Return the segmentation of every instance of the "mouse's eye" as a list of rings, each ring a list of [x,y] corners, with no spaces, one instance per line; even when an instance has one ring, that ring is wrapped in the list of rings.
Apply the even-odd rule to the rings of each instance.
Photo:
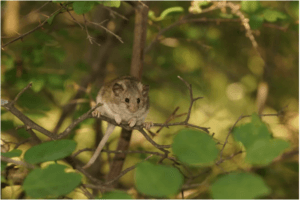
[[[125,102],[129,103],[130,99],[129,101],[129,98],[125,98]]]
[[[140,101],[140,98],[137,98],[137,102],[139,105]]]

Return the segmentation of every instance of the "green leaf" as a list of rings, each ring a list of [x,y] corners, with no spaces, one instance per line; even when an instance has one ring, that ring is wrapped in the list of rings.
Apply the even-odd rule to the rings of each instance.
[[[19,157],[22,153],[22,151],[18,149],[15,149],[9,152],[3,153],[0,154],[3,156],[9,157],[10,158],[15,157]]]
[[[265,20],[269,22],[274,22],[278,20],[276,19],[286,19],[287,17],[286,15],[281,12],[275,10],[267,9],[264,12],[264,16]]]
[[[256,30],[260,28],[263,24],[264,18],[260,16],[256,15],[252,15],[249,19],[249,24],[252,30]]]
[[[116,7],[116,8],[120,7],[121,1],[99,1],[96,3],[101,4],[105,5],[103,6],[112,7]]]
[[[47,78],[47,82],[48,84],[46,85],[54,89],[63,89],[64,85],[64,82],[65,78],[64,80],[63,76],[56,74],[48,74],[46,78]]]
[[[241,10],[242,10],[248,13],[252,13],[256,11],[260,8],[260,2],[258,1],[242,1],[241,4]]]
[[[211,2],[205,1],[199,1],[198,4],[198,6],[202,7],[200,6],[205,6],[209,4]]]
[[[179,160],[185,163],[194,165],[203,164],[209,164],[213,162],[218,156],[219,151],[216,146],[216,142],[212,139],[212,137],[205,133],[201,131],[199,131],[188,129],[184,129],[179,131],[179,132],[175,137],[173,142],[172,147],[173,152]]]
[[[132,199],[132,197],[128,194],[124,192],[120,191],[111,191],[113,192],[108,192],[103,194],[101,198],[102,199]]]
[[[149,162],[144,162],[137,165],[135,172],[135,185],[138,191],[146,195],[157,197],[167,197],[176,194],[179,190],[183,182],[183,177],[181,173],[175,168],[167,166],[161,165],[156,165]]]
[[[32,136],[24,129],[26,128],[20,128],[22,129],[18,129],[17,132],[18,135],[26,139]]]
[[[28,195],[32,198],[55,198],[69,193],[75,189],[81,182],[81,175],[74,173],[65,173],[64,168],[65,170],[66,166],[57,164],[53,164],[43,169],[36,169],[30,172],[24,181],[23,188]]]
[[[76,142],[72,140],[68,140],[65,139],[61,140],[47,142],[34,146],[28,150],[26,152],[24,156],[25,161],[31,164],[42,163],[40,162],[51,161],[61,159],[67,156],[68,156],[75,150],[76,146]]]
[[[160,17],[162,20],[168,15],[171,13],[176,12],[182,12],[185,10],[181,7],[171,7],[165,10],[161,13]]]
[[[5,120],[1,121],[1,132],[6,132],[4,131],[10,130],[15,128],[13,121],[12,121]]]
[[[1,63],[4,68],[5,66],[5,70],[10,70],[14,68],[15,64],[14,59],[11,55],[6,53],[1,53],[3,54],[2,56]]]
[[[10,158],[14,157],[18,157],[22,154],[22,150],[16,149],[13,150],[9,152],[1,153],[2,156],[5,156]],[[3,161],[1,161],[1,171],[5,170],[5,168],[7,165],[7,163]]]
[[[62,62],[64,61],[66,54],[65,50],[61,48],[53,47],[48,47],[47,50],[48,54],[50,55],[56,60],[61,63]]]
[[[263,139],[271,139],[271,135],[267,127],[259,118],[256,114],[253,114],[251,123],[248,123],[235,128],[233,131],[233,135],[235,140],[238,141],[240,141],[245,147],[247,149],[251,146],[258,140]]]
[[[77,1],[73,2],[73,8],[75,13],[78,14],[83,14],[89,12],[94,7],[95,3],[94,1]]]
[[[36,110],[40,111],[38,112],[45,111],[49,111],[50,109],[48,102],[45,97],[36,93],[31,90],[28,90],[22,94],[17,102],[17,103],[20,107],[24,108],[24,107],[31,111]]]
[[[1,172],[4,171],[7,165],[7,163],[2,161],[1,162]]]
[[[58,11],[57,13],[53,14],[47,21],[48,24],[51,25],[54,19],[59,13]]]
[[[1,182],[6,182],[6,180],[1,174]],[[1,171],[2,171],[2,170],[1,169]]]
[[[270,188],[266,185],[261,177],[255,174],[245,173],[236,173],[236,172],[224,176],[216,180],[211,186],[212,196],[215,199],[252,199],[264,196],[269,194],[270,192]]]
[[[43,31],[36,31],[32,34],[34,35],[34,39],[44,42],[49,42],[54,40],[54,37],[53,37],[49,34]]]
[[[251,147],[247,149],[246,161],[250,163],[250,164],[261,165],[266,165],[272,162],[272,160],[281,154],[284,150],[290,146],[289,143],[283,140],[277,139],[267,140],[263,139],[261,140],[257,140]]]
[[[42,89],[45,83],[45,79],[39,76],[36,76],[32,78],[31,77],[30,82],[32,82],[32,87],[31,87],[33,91],[38,92]]]
[[[156,21],[160,21],[164,19],[165,19],[165,17],[171,13],[176,12],[182,12],[185,10],[181,7],[172,7],[170,8],[169,8],[163,11],[159,17],[155,17],[155,15],[153,11],[151,10],[150,10],[148,15],[151,20]]]

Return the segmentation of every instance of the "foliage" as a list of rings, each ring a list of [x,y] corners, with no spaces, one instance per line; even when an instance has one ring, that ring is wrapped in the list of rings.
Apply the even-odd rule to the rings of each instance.
[[[135,172],[135,184],[138,191],[149,196],[158,197],[165,197],[176,194],[179,190],[183,182],[183,177],[177,169],[169,166],[157,165],[152,164],[149,162],[139,163]]]
[[[251,199],[266,195],[270,193],[270,188],[268,188],[262,179],[262,178],[256,175],[247,173],[235,173],[237,172],[222,176],[218,180],[213,183],[211,188],[212,192],[213,198],[218,199],[224,198],[225,199]]]
[[[172,147],[173,153],[177,156],[179,160],[183,162],[191,165],[208,164],[208,165],[212,163],[217,159],[219,151],[216,146],[216,142],[208,135],[204,132],[202,132],[194,130],[186,130],[184,129],[179,131],[175,137],[173,141]]]
[[[299,2],[269,2],[257,1],[223,2],[210,1],[175,2],[149,2],[147,36],[143,64],[143,82],[150,85],[151,108],[148,117],[152,122],[163,123],[178,105],[182,114],[174,114],[170,119],[176,122],[183,118],[186,111],[191,111],[189,122],[195,127],[171,126],[163,129],[152,138],[158,144],[172,144],[167,157],[164,151],[151,145],[138,133],[132,133],[130,153],[122,152],[127,156],[122,177],[114,190],[101,193],[102,185],[90,179],[104,179],[114,153],[102,153],[99,167],[82,174],[67,171],[75,169],[91,157],[86,151],[75,158],[70,155],[80,149],[93,147],[96,133],[105,128],[105,122],[101,127],[93,118],[78,123],[65,138],[51,141],[42,133],[27,127],[8,110],[1,108],[1,119],[2,145],[9,145],[8,150],[0,155],[35,165],[21,181],[21,190],[25,191],[25,198],[80,198],[78,189],[84,191],[81,195],[91,193],[103,199],[160,198],[182,198],[181,190],[186,198],[248,199],[257,198],[297,198],[299,169],[297,153],[298,145],[298,94],[298,66],[299,60],[298,39]],[[8,1],[1,1],[2,23],[1,79],[2,99],[12,101],[22,89],[32,82],[32,87],[24,92],[15,103],[16,108],[35,123],[53,133],[61,118],[66,116],[56,132],[60,133],[89,110],[102,83],[128,73],[133,53],[134,33],[134,6],[141,2],[101,1],[80,1],[22,2],[20,10],[15,6],[17,26],[13,27],[6,21],[11,13],[5,11],[13,5]],[[245,116],[258,110],[260,89],[262,81],[268,84],[267,99],[262,113]],[[186,85],[176,78],[179,74],[192,86],[194,97],[202,96],[189,110],[190,101]],[[3,190],[15,184],[7,174],[11,165],[1,160],[2,181],[9,184]],[[118,137],[116,132],[110,139],[109,150],[116,149]],[[43,142],[39,144],[32,143],[34,133]],[[199,130],[196,126],[209,127],[209,134]],[[290,105],[284,112],[280,112],[285,105]],[[152,158],[147,161],[143,160],[150,154]],[[14,198],[12,194],[5,194],[7,198]],[[44,22],[42,28],[33,29]],[[13,146],[23,143],[16,150]],[[69,159],[78,160],[75,165]],[[272,116],[260,115],[271,112]],[[106,183],[112,180],[100,180]],[[9,42],[18,37],[17,41]]]
[[[24,156],[25,161],[31,164],[41,163],[41,162],[57,160],[61,159],[69,155],[74,151],[76,147],[76,143],[72,140],[68,140],[64,139],[64,140],[53,141],[47,142],[34,146],[26,151],[25,155]]]
[[[35,169],[28,175],[24,181],[23,187],[27,194],[32,198],[55,198],[69,193],[73,190],[80,184],[81,180],[81,175],[74,173],[65,173],[64,168],[65,170],[66,166],[57,164],[52,164],[44,169]]]

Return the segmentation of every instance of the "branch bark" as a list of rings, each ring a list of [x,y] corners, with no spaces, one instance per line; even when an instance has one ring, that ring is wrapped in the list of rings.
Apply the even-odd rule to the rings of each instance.
[[[143,63],[145,43],[146,39],[147,28],[148,10],[149,10],[147,5],[141,2],[134,2],[135,10],[135,19],[134,36],[133,49],[131,67],[130,74],[135,77],[141,80],[142,75]],[[111,164],[109,174],[108,172],[107,180],[114,180],[118,177],[122,170],[126,155],[124,154],[116,154]],[[117,147],[117,151],[124,151],[128,150],[131,137],[132,133],[132,130],[122,129],[120,139]],[[115,181],[111,184],[113,186],[118,183]]]

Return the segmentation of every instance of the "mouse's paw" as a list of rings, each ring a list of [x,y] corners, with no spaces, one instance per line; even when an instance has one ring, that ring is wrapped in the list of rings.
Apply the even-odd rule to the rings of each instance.
[[[116,114],[114,117],[115,120],[117,124],[120,124],[122,120],[120,115]]]
[[[153,122],[144,122],[143,125],[144,128],[148,130],[152,127],[153,127]]]
[[[129,126],[131,127],[135,126],[135,125],[137,121],[137,119],[135,118],[131,118],[128,122]]]
[[[95,109],[92,113],[92,116],[95,117],[100,118],[101,114],[101,112],[96,109],[96,111]]]

